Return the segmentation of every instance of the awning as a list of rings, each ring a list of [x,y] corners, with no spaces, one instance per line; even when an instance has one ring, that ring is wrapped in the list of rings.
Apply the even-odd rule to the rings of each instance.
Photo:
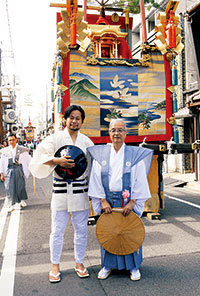
[[[197,8],[198,10],[198,8],[200,5],[200,1],[198,1],[198,3],[191,5],[188,10],[187,9],[188,14],[192,14]]]
[[[192,117],[192,113],[191,115],[189,108],[185,107],[180,109],[179,108],[178,112],[174,113],[175,117],[175,119],[180,119],[185,118]]]
[[[198,90],[198,91],[194,93],[188,97],[188,102],[193,102],[199,100],[200,100],[200,90]]]

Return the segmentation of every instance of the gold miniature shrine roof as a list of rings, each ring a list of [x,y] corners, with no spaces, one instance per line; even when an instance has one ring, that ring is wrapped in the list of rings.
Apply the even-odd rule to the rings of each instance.
[[[105,35],[115,35],[118,39],[122,39],[126,38],[127,34],[128,33],[122,32],[120,30],[120,25],[106,25],[92,24],[88,24],[88,27],[91,31],[91,33],[89,37],[93,40],[93,39],[97,39],[104,36]]]

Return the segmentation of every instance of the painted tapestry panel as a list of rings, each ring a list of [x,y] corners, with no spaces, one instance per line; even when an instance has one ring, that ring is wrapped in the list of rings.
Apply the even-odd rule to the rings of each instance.
[[[99,67],[90,66],[86,64],[86,55],[80,53],[76,51],[77,52],[70,53],[70,69],[69,74],[70,78],[69,82],[70,88],[70,104],[76,104],[82,106],[86,114],[86,117],[81,131],[85,134],[91,137],[101,137],[100,130],[100,84],[99,80],[100,76],[99,71]]]
[[[91,66],[86,63],[86,55],[78,52],[72,52],[70,59],[70,104],[80,104],[84,109],[86,113],[86,119],[83,126],[82,131],[90,137],[103,137],[108,136],[108,128],[111,118],[115,118],[120,117],[125,121],[128,132],[128,136],[133,136],[133,141],[135,136],[155,135],[166,134],[166,102],[165,73],[163,57],[159,54],[153,52],[149,67],[122,66],[100,65]]]
[[[152,57],[149,68],[138,68],[138,130],[138,135],[157,135],[166,133],[166,100],[165,77],[165,73],[163,57],[159,53],[155,53],[150,57]]]
[[[125,121],[128,131],[128,135],[138,135],[138,67],[116,66],[102,66],[100,72],[100,86],[101,120],[101,136],[108,136],[108,126],[111,118],[115,118],[120,117]]]

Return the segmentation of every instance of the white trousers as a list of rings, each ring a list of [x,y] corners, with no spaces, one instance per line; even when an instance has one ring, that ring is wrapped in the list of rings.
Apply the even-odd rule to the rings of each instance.
[[[63,243],[63,238],[66,226],[69,219],[70,214],[67,210],[61,211],[52,210],[51,217],[51,223],[50,246],[50,259],[52,264],[59,264],[62,251]],[[74,255],[76,263],[83,263],[85,252],[87,240],[87,226],[89,214],[89,210],[85,210],[81,211],[73,212],[72,213],[71,219],[74,230]]]

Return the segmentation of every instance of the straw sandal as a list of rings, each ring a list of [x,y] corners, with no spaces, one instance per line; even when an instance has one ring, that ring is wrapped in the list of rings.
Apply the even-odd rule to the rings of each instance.
[[[61,275],[59,271],[56,275],[52,273],[54,272],[50,271],[49,274],[49,282],[52,283],[56,283],[61,281],[61,279],[60,275]]]
[[[87,272],[87,270],[85,267],[84,270],[79,269],[75,267],[74,269],[76,273],[80,278],[84,278],[89,277],[89,273],[85,273]]]

